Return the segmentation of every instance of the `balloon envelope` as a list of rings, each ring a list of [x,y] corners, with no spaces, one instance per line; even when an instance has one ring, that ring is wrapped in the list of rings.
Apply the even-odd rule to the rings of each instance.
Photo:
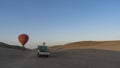
[[[18,37],[19,42],[24,46],[27,42],[29,40],[29,36],[26,34],[20,34]]]

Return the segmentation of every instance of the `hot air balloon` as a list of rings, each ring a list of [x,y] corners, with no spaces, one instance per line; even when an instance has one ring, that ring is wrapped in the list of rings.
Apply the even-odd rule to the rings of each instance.
[[[23,45],[23,48],[24,46],[27,42],[29,40],[29,36],[26,34],[20,34],[18,37],[19,42]]]

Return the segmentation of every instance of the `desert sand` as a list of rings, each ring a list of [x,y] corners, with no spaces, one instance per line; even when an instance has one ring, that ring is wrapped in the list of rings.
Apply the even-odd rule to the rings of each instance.
[[[120,41],[82,41],[84,42],[79,42],[69,43],[64,45],[58,46],[54,46],[50,47],[50,50],[52,54],[48,58],[42,57],[38,58],[37,56],[37,52],[34,48],[34,50],[27,49],[25,50],[20,47],[15,47],[10,45],[10,46],[6,44],[0,44],[0,68],[120,68]]]

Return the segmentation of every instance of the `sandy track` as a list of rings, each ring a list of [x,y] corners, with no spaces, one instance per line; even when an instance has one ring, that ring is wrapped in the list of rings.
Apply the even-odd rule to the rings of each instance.
[[[38,58],[36,55],[36,51],[34,50],[28,50],[24,51],[15,49],[1,48],[0,49],[0,68],[120,68],[120,52],[114,51],[101,50],[93,49],[81,49],[69,50],[54,52],[52,52],[52,55],[48,58],[43,58],[45,57]]]

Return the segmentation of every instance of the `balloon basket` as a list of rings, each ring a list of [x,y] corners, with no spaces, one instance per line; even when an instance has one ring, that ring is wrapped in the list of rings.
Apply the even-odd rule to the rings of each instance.
[[[24,46],[22,50],[26,50],[26,48]]]

